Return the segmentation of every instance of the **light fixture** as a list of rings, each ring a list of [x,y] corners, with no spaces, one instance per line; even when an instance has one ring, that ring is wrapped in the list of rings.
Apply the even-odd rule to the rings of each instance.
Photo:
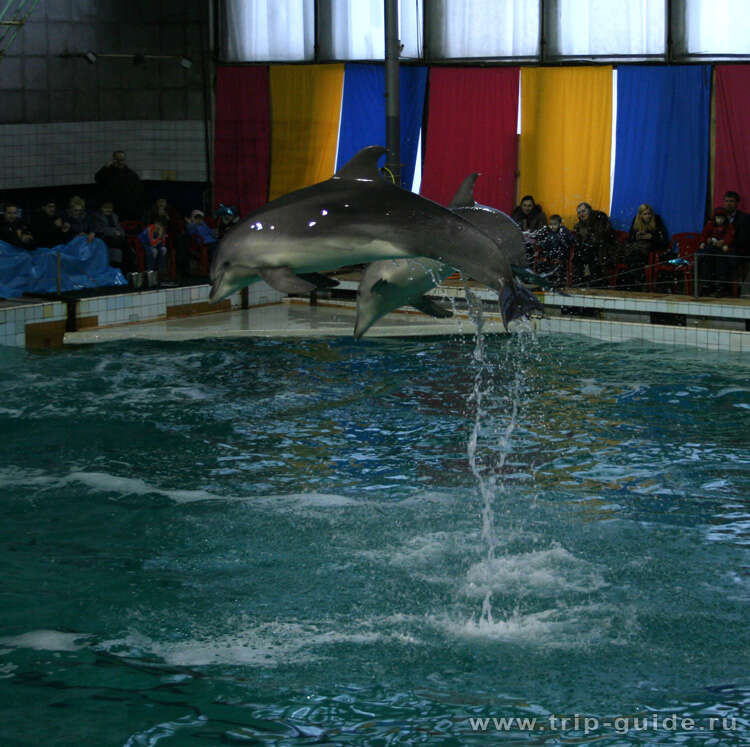
[[[180,60],[180,65],[187,70],[191,68],[193,64],[192,60],[188,57],[183,56]]]
[[[97,60],[97,56],[93,51],[89,50],[85,52],[83,56],[89,64],[95,64]]]

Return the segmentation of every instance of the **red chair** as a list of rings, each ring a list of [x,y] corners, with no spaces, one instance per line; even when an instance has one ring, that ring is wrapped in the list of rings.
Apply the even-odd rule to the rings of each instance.
[[[131,251],[135,253],[137,264],[137,271],[143,272],[145,268],[145,254],[141,243],[136,234],[126,233],[126,240]]]
[[[691,284],[693,279],[694,255],[701,243],[701,234],[689,232],[675,233],[672,237],[672,246],[673,250],[671,259],[683,260],[683,262],[670,264],[669,259],[654,258],[653,263],[650,259],[651,269],[651,286],[659,282],[659,276],[671,277],[671,282],[682,277],[685,295],[691,295]]]
[[[132,235],[137,236],[140,232],[144,230],[145,226],[143,222],[139,220],[122,220],[121,225],[127,236],[131,236]]]
[[[608,284],[610,288],[616,288],[618,279],[619,273],[628,270],[628,265],[621,262],[616,262],[612,268],[612,271],[610,275]],[[624,248],[627,243],[629,235],[629,232],[622,230],[615,231],[617,240],[621,247],[619,248]]]
[[[198,236],[193,235],[189,246],[190,254],[198,260],[202,275],[207,277],[209,275],[210,265],[210,250],[207,244],[201,240]]]

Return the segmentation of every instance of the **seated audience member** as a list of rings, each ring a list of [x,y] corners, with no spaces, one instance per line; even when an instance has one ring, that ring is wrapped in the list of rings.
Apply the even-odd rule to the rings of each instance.
[[[574,261],[574,281],[588,287],[602,287],[608,285],[606,276],[611,265],[617,261],[619,252],[617,238],[604,211],[593,210],[589,203],[583,202],[577,206],[578,221],[573,229],[576,236],[577,246]]]
[[[228,230],[240,220],[237,208],[233,206],[227,206],[222,203],[221,202],[215,214],[217,225],[216,230],[218,238],[221,239]]]
[[[98,170],[95,175],[95,180],[99,188],[101,200],[112,200],[121,219],[134,220],[140,220],[142,216],[145,205],[143,185],[138,175],[126,165],[126,153],[121,150],[115,150],[109,162]]]
[[[701,285],[700,295],[707,295],[711,293],[717,297],[728,295],[730,285],[735,267],[737,258],[733,248],[735,235],[734,228],[728,221],[727,211],[723,208],[715,208],[712,219],[707,222],[703,230],[697,255],[698,265],[698,274]]]
[[[564,225],[560,215],[555,214],[550,216],[548,225],[538,230],[535,234],[536,243],[540,249],[536,267],[536,271],[546,276],[553,286],[562,287],[566,282],[566,272],[571,248],[575,245],[575,235]]]
[[[84,199],[78,196],[74,196],[69,201],[69,206],[66,215],[66,220],[70,225],[70,232],[71,238],[81,235],[85,235],[90,243],[95,238],[95,234],[91,219],[86,210],[86,205]]]
[[[187,229],[190,235],[199,239],[208,246],[212,254],[218,239],[215,231],[205,223],[205,214],[200,210],[193,210],[187,222]]]
[[[644,203],[640,205],[631,225],[625,252],[624,262],[628,267],[628,273],[624,277],[624,286],[642,285],[645,281],[645,268],[648,263],[651,252],[655,252],[658,259],[669,247],[670,236],[660,216],[655,214],[651,206]]]
[[[31,250],[35,248],[35,244],[33,235],[27,226],[21,220],[18,206],[12,202],[7,202],[4,208],[3,220],[0,224],[0,240],[4,241],[14,246]]]
[[[57,213],[55,200],[47,200],[36,214],[31,217],[31,229],[37,247],[54,247],[68,242],[72,237],[70,224],[63,220]]]
[[[536,204],[532,195],[525,195],[521,200],[520,204],[514,208],[511,214],[511,218],[515,221],[524,232],[533,232],[545,227],[547,223],[547,219],[540,205]]]
[[[166,243],[167,237],[166,222],[161,218],[157,218],[154,222],[148,225],[138,236],[144,250],[146,267],[148,271],[158,269],[161,274],[166,271],[167,263],[167,247]]]
[[[118,215],[113,210],[113,202],[105,201],[101,205],[99,210],[91,214],[91,223],[96,236],[104,241],[109,250],[109,260],[111,266],[129,271],[135,268],[135,262],[130,254],[125,232],[120,223]]]
[[[175,208],[170,205],[165,197],[159,197],[152,204],[146,217],[145,224],[153,224],[158,217],[165,221],[168,235],[174,238],[185,231],[185,226],[182,214]]]

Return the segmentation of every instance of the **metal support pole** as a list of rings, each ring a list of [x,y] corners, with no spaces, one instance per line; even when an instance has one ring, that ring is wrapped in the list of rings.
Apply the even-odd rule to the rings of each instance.
[[[400,86],[399,65],[399,59],[401,46],[398,36],[398,0],[384,0],[385,32],[386,134],[386,166],[392,174],[394,181],[397,185],[401,185],[400,140],[400,109],[399,90]]]
[[[699,256],[696,252],[693,256],[694,265],[693,263],[693,295],[696,300],[699,296]]]

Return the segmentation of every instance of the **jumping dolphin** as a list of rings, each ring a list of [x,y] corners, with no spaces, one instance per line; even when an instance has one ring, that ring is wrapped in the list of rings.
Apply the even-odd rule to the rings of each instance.
[[[410,305],[429,315],[440,317],[451,316],[451,312],[424,294],[438,285],[454,271],[454,267],[426,258],[417,259],[381,260],[370,264],[363,274],[359,285],[357,301],[357,316],[354,332],[355,338],[359,338],[381,317],[401,306]],[[525,270],[526,256],[523,234],[519,226],[502,211],[474,202],[473,190],[479,173],[472,173],[464,180],[449,206],[450,210],[466,219],[492,238],[509,261],[514,274],[531,275],[533,279],[544,280]],[[513,301],[517,308],[503,308],[502,304],[511,301],[510,297],[501,298],[501,314],[505,317],[515,318],[543,308],[535,296],[522,286],[514,281],[516,294]]]
[[[392,258],[427,257],[460,269],[464,274],[498,291],[505,324],[520,313],[523,305],[518,297],[509,261],[492,238],[465,219],[440,205],[385,181],[376,166],[385,149],[379,146],[369,146],[358,153],[329,180],[288,194],[269,203],[250,215],[230,230],[220,242],[211,267],[212,286],[210,300],[216,302],[260,277],[279,291],[286,293],[305,293],[316,287],[298,277],[299,273],[323,272],[345,266]]]

